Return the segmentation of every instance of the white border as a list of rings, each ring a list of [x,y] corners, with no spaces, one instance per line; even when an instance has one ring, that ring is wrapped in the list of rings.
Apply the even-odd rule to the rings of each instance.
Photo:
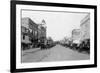
[[[26,68],[33,68],[46,67],[61,66],[66,66],[79,65],[83,65],[94,64],[94,10],[92,9],[76,8],[69,8],[65,7],[67,8],[61,7],[56,7],[42,6],[27,5],[16,5],[16,67],[17,69]],[[89,12],[90,14],[90,25],[91,23],[90,28],[90,33],[91,31],[90,37],[91,41],[91,45],[90,48],[91,46],[90,55],[90,60],[86,60],[76,61],[70,61],[56,62],[48,62],[34,63],[21,63],[21,43],[20,45],[21,39],[21,26],[20,28],[21,24],[21,19],[20,18],[21,16],[20,15],[21,9],[29,9],[33,10],[31,9],[36,10],[42,10],[40,9],[45,10],[50,10],[54,11],[52,10],[57,11],[65,11],[80,12]]]

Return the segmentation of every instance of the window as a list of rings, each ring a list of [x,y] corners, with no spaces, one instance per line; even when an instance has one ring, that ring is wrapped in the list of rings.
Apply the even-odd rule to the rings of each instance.
[[[25,40],[25,35],[23,35],[23,40]]]

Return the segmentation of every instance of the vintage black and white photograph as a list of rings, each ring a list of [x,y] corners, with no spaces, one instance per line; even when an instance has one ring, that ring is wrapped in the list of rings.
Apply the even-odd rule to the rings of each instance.
[[[53,3],[37,2],[14,1],[13,3],[12,1],[11,16],[11,71],[21,72],[24,71],[34,71],[49,70],[68,69],[79,68],[96,67],[97,64],[96,59],[97,61],[96,50],[97,50],[96,45],[96,6],[68,4]]]
[[[21,57],[21,61],[22,63],[39,62],[43,62],[60,61],[83,60],[89,60],[90,58],[90,23],[90,13],[80,12],[72,12],[68,11],[64,12],[54,11],[45,11],[37,10],[39,11],[33,10],[29,10],[25,9],[27,10],[21,10],[21,45],[21,53],[22,51]]]

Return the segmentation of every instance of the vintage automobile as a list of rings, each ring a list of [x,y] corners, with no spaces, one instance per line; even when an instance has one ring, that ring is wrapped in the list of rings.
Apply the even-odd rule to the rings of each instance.
[[[70,45],[70,48],[76,50],[80,49],[79,48],[80,42],[79,40],[77,40],[73,41]]]
[[[86,51],[88,53],[90,53],[90,39],[86,39],[82,41],[79,47],[79,52]]]

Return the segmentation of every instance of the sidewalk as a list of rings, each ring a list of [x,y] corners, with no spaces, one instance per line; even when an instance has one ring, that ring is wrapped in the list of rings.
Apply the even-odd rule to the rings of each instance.
[[[33,53],[38,51],[42,49],[39,48],[30,48],[32,49],[24,50],[22,52],[22,56],[26,56],[25,55]]]

